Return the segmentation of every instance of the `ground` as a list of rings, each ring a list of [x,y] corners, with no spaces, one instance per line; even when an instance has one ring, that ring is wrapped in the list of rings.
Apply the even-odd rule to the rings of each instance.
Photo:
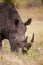
[[[31,38],[34,31],[35,39],[34,37],[34,42],[32,46],[28,52],[28,54],[21,55],[23,54],[21,53],[22,54],[18,53],[19,54],[15,53],[12,53],[10,49],[9,41],[8,40],[4,40],[2,41],[3,47],[2,45],[2,50],[0,50],[0,65],[43,65],[43,6],[39,6],[41,7],[35,7],[29,8],[31,7],[27,8],[21,8],[17,9],[23,21],[25,21],[29,18],[32,18],[32,22],[30,26],[27,26],[27,30],[25,34],[26,37],[28,34],[28,41],[27,39],[28,43],[31,39]]]

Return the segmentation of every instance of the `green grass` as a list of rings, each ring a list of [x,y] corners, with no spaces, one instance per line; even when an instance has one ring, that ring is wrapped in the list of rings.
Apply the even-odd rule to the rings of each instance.
[[[2,63],[3,59],[3,58],[0,54],[0,63]]]

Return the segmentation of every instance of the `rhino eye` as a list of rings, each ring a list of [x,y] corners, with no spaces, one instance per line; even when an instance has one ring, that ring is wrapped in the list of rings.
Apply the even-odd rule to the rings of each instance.
[[[17,18],[14,23],[16,26],[19,24],[19,20]]]

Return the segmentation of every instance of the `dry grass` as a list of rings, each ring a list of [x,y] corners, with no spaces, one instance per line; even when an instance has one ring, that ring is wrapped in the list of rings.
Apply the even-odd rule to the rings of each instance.
[[[27,26],[27,30],[25,34],[26,34],[26,37],[28,34],[28,41],[30,41],[33,33],[34,32],[35,37],[34,42],[30,50],[29,50],[27,55],[25,55],[27,54],[23,55],[19,53],[20,54],[14,53],[13,54],[10,50],[10,48],[9,41],[7,40],[3,40],[3,41],[2,45],[3,43],[2,50],[0,50],[0,65],[43,65],[43,7],[39,7],[41,8],[37,7],[35,8],[33,7],[31,8],[23,8],[17,9],[23,21],[25,21],[29,18],[32,18],[32,22],[30,26]]]

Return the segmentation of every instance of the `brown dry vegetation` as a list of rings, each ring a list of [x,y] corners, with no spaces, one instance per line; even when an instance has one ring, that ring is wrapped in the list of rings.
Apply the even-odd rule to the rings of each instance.
[[[8,40],[4,40],[2,41],[3,47],[2,45],[2,50],[0,50],[0,65],[43,65],[43,6],[39,6],[41,7],[35,7],[29,8],[31,7],[27,8],[21,8],[17,9],[23,21],[25,21],[29,18],[32,18],[32,22],[30,26],[27,26],[27,30],[25,34],[26,37],[28,34],[28,41],[27,39],[28,43],[31,39],[33,33],[34,31],[35,39],[34,37],[34,42],[30,50],[29,50],[27,55],[25,54],[26,55],[22,55],[22,53],[20,54],[19,52],[18,54],[14,52],[14,53],[11,52],[9,42]]]

